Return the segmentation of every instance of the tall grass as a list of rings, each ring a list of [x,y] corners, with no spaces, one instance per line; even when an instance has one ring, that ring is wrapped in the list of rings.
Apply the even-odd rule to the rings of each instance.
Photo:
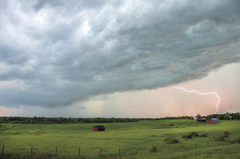
[[[229,159],[240,155],[240,128],[235,126],[240,124],[240,121],[222,121],[214,125],[199,123],[193,120],[170,120],[174,124],[176,128],[170,129],[168,120],[161,120],[159,121],[143,121],[132,123],[100,123],[106,127],[106,132],[95,132],[91,129],[96,123],[68,124],[50,124],[52,125],[38,124],[1,124],[0,131],[0,148],[5,144],[4,155],[33,156],[55,156],[56,145],[58,148],[58,157],[78,157],[78,149],[81,148],[80,156],[85,157],[97,158],[98,157],[115,158],[120,156],[130,158],[143,157],[147,158],[154,157],[166,158],[171,157],[176,158],[180,157],[184,158],[201,157],[211,158],[223,156],[228,156]],[[231,143],[226,140],[218,143],[213,137],[218,136],[223,136],[225,130],[229,132],[227,139],[230,141],[233,140],[236,142]],[[189,134],[194,135],[190,132],[197,132],[198,135],[207,134],[207,137],[193,137],[189,140],[181,137],[184,134]],[[174,138],[178,140],[179,144],[168,144],[167,142]],[[33,145],[33,155],[30,154],[30,149]],[[195,142],[197,145],[197,149],[195,149]],[[169,140],[164,141],[165,137]],[[100,155],[100,147],[102,151]],[[209,148],[206,144],[209,143]]]

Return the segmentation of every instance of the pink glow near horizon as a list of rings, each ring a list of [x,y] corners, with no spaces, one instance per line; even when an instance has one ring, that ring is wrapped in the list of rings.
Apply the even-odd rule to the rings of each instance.
[[[8,115],[4,114],[0,111],[0,117],[6,116]]]
[[[173,86],[173,88],[181,90],[183,90],[188,93],[190,93],[194,92],[198,94],[203,95],[215,94],[215,95],[218,99],[218,101],[216,105],[216,109],[217,108],[215,112],[214,112],[215,114],[218,110],[219,109],[218,106],[220,102],[220,98],[216,92],[214,92],[202,93],[195,90],[189,90],[189,91],[182,87]]]

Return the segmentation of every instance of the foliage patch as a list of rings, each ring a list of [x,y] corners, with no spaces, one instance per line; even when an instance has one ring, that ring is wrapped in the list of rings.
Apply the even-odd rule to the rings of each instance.
[[[185,134],[187,135],[183,135],[182,138],[187,138],[191,139],[192,137],[192,135],[190,134]]]
[[[166,142],[170,139],[170,137],[166,137],[166,139],[165,137],[163,141]]]
[[[198,133],[196,132],[191,132],[191,133],[183,135],[182,138],[189,138],[190,139],[195,136],[195,137],[199,137]]]
[[[201,137],[207,137],[208,134],[206,133],[204,133],[199,136]]]
[[[216,136],[215,141],[225,141],[224,136],[219,136],[221,137],[217,137]]]
[[[179,142],[177,138],[167,137],[164,139],[164,143],[165,142],[169,144],[172,144],[179,143]]]
[[[230,133],[227,131],[225,131],[222,136],[215,138],[215,141],[225,141],[225,137],[229,137],[228,136]]]
[[[238,143],[240,143],[240,138],[237,138],[236,141]]]
[[[235,143],[237,141],[235,140],[229,140],[229,143]]]
[[[155,152],[157,151],[157,147],[156,146],[152,146],[152,151]]]
[[[166,142],[169,144],[174,144],[179,143],[178,139],[174,138],[172,138]]]
[[[240,138],[238,138],[234,140],[228,140],[229,143],[240,143]]]
[[[227,136],[231,134],[227,131],[224,132],[224,137],[229,137]]]
[[[199,136],[197,132],[193,132],[189,133],[193,136],[199,137],[197,136]]]

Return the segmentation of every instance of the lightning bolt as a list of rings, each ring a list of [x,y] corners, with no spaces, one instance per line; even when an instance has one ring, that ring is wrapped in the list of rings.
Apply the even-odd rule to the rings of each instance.
[[[216,92],[214,92],[202,93],[195,90],[189,90],[189,91],[182,87],[173,86],[173,88],[180,90],[182,90],[188,93],[190,93],[194,92],[201,95],[205,95],[214,94],[218,99],[218,103],[217,101],[216,108],[217,108],[215,112],[213,113],[216,113],[218,111],[219,107],[218,106],[220,102],[220,98]]]

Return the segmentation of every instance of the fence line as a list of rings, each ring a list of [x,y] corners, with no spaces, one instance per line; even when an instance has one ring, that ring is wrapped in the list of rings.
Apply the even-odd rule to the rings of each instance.
[[[2,153],[3,155],[4,152],[4,146],[3,144]]]
[[[178,150],[176,149],[177,147],[176,144],[172,145],[172,149],[171,146],[167,145],[163,146],[160,146],[158,150],[156,146],[152,146],[152,150],[151,147],[147,147],[147,149],[145,150],[148,150],[152,152],[154,152],[158,151],[159,155],[165,152],[165,153],[170,152],[172,152],[169,150],[174,149],[174,151]],[[184,149],[190,149],[190,144],[186,144],[184,147],[182,143],[178,149],[180,151],[182,151]],[[142,149],[136,148],[137,151],[135,151],[136,155],[142,154],[146,154],[144,153],[145,152],[147,151],[144,151],[143,153],[139,153],[142,152],[140,150]],[[191,149],[192,149],[205,148],[203,147],[198,146],[197,148],[197,143],[195,143]],[[122,156],[120,154],[120,150],[127,150],[122,148],[119,148],[118,151],[118,156]],[[2,151],[2,155],[4,155],[4,149],[6,149],[6,145],[4,146],[3,144]],[[31,147],[31,152],[30,150],[31,156],[34,152],[33,151],[33,144]],[[104,151],[102,150],[104,149],[100,148],[100,154],[98,155],[102,155]],[[78,156],[82,156],[80,154],[80,146],[78,149]],[[209,148],[210,146],[209,147],[209,142],[206,142],[206,148]],[[57,149],[58,151],[58,147],[56,145],[56,156],[58,156]],[[215,147],[216,145],[218,148],[219,142],[216,142],[218,143],[213,146],[212,146],[210,147]],[[228,143],[226,144],[221,144],[225,146],[230,145],[229,143]],[[117,151],[113,153],[113,154],[117,154]],[[164,152],[164,148],[165,146],[165,150]],[[123,152],[122,154],[125,156]],[[131,151],[133,151],[132,149]],[[109,153],[108,151],[107,153]],[[106,153],[105,155],[107,155]]]

